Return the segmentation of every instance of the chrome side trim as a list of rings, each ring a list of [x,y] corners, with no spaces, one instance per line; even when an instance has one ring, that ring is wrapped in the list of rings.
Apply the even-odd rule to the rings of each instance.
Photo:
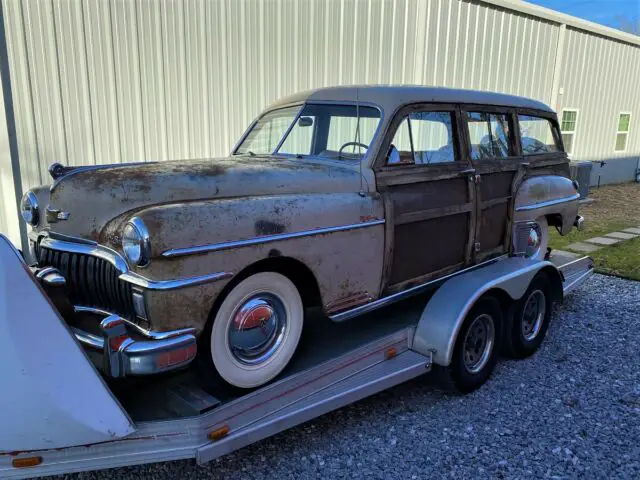
[[[427,288],[445,280],[496,262],[503,259],[508,258],[508,253],[500,256],[438,278],[382,298],[366,304],[329,316],[330,319],[335,322],[341,322],[363,314],[365,314],[418,294],[423,293]]]
[[[568,197],[564,197],[533,204],[521,206],[516,208],[516,211],[528,211],[555,205],[557,204],[564,203],[580,199],[580,193],[575,194]]]
[[[134,285],[151,290],[172,290],[192,286],[200,285],[206,283],[218,281],[230,278],[234,275],[230,272],[218,272],[206,275],[194,277],[179,279],[156,281],[150,280],[134,272],[127,272],[121,274],[119,278]]]
[[[194,328],[187,328],[169,331],[158,332],[145,329],[127,319],[118,316],[127,326],[133,328],[138,333],[152,340],[164,340],[186,334],[191,334],[195,335],[196,329]],[[75,313],[89,313],[105,317],[117,316],[116,314],[100,309],[93,307],[77,305],[73,306]]]
[[[155,281],[147,278],[129,270],[127,263],[118,253],[106,247],[93,243],[78,243],[55,239],[44,235],[41,241],[41,246],[55,250],[89,255],[103,259],[115,266],[117,270],[121,272],[119,278],[134,285],[151,290],[170,290],[199,285],[206,283],[227,279],[233,276],[233,272],[217,272],[201,276],[187,278]]]
[[[376,220],[354,224],[333,227],[329,227],[303,231],[255,237],[250,239],[234,241],[190,247],[174,249],[168,250],[162,253],[163,257],[170,258],[188,255],[219,251],[278,241],[316,235],[345,231],[385,224],[385,219],[378,219]]]

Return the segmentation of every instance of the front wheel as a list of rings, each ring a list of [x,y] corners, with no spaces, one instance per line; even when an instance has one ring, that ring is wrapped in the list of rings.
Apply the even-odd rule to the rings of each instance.
[[[458,334],[451,362],[447,370],[450,382],[455,389],[462,393],[468,393],[480,387],[490,376],[497,362],[499,334],[503,316],[500,304],[494,297],[485,297],[477,302],[466,317]]]
[[[303,304],[297,288],[287,277],[275,272],[261,272],[248,277],[235,286],[220,305],[212,324],[210,338],[210,349],[213,366],[222,379],[235,387],[250,388],[261,386],[276,377],[288,364],[296,349],[302,332],[304,313]]]

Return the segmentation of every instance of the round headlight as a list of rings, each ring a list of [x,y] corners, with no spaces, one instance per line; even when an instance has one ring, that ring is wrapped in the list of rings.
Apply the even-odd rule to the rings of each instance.
[[[37,198],[33,192],[29,191],[22,197],[21,204],[21,214],[23,218],[29,225],[34,226],[38,225],[39,219],[39,208]]]
[[[148,232],[144,224],[140,218],[134,217],[124,227],[122,238],[122,245],[123,251],[128,261],[139,266],[144,266],[149,263],[150,255],[150,241]]]

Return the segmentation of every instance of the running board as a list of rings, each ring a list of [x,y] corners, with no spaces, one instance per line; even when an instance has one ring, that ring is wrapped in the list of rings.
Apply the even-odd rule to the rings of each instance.
[[[228,453],[339,408],[428,372],[431,366],[431,359],[409,350],[389,360],[375,365],[296,402],[279,411],[270,414],[230,435],[199,448],[196,454],[196,459],[199,464],[203,464]]]

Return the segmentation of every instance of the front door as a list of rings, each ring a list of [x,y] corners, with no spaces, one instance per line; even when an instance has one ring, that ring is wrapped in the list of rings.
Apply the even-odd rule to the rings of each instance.
[[[513,110],[490,107],[469,106],[462,108],[462,118],[465,124],[464,131],[467,144],[465,150],[476,172],[476,180],[477,220],[475,228],[475,239],[473,251],[473,262],[478,263],[507,252],[509,248],[510,234],[509,226],[513,208],[514,184],[523,167],[517,154],[515,135],[514,114]]]
[[[475,234],[475,187],[469,161],[461,154],[463,145],[459,135],[460,111],[453,105],[420,104],[406,107],[396,115],[381,150],[385,155],[376,162],[376,182],[385,202],[387,222],[387,254],[383,287],[388,294],[463,268],[471,262],[471,243]]]

